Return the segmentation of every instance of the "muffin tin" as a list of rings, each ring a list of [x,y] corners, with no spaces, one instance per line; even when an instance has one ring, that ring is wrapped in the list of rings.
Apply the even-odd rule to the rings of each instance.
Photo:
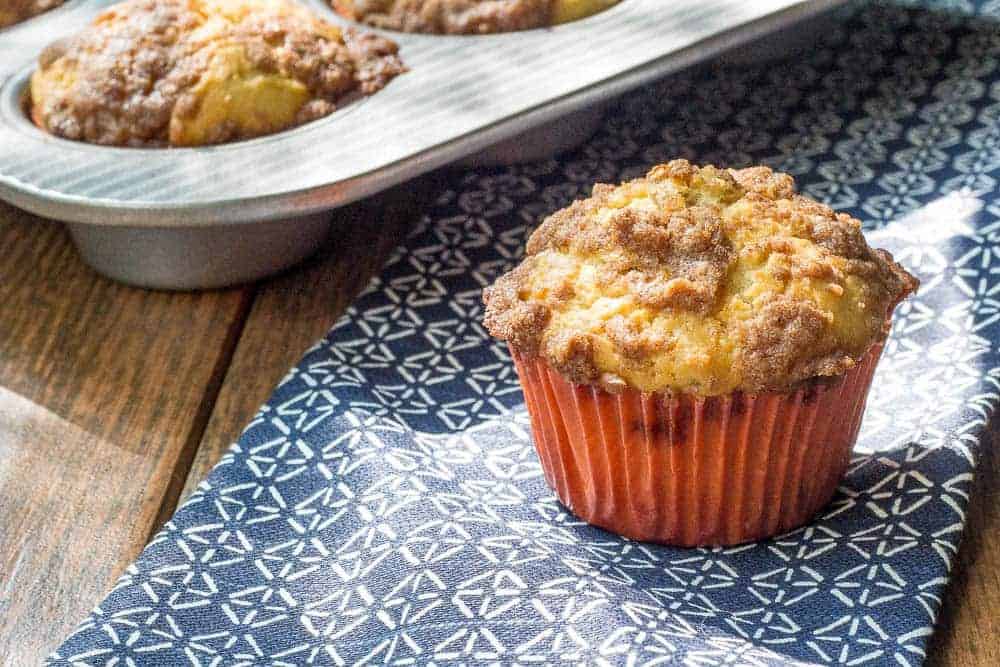
[[[76,31],[113,0],[77,0],[62,8],[0,32],[0,197],[31,212],[64,221],[84,259],[100,272],[118,280],[147,287],[181,289],[216,287],[251,280],[278,271],[306,257],[322,242],[337,217],[331,210],[443,165],[471,156],[474,164],[537,158],[583,139],[599,123],[601,102],[629,89],[822,13],[844,0],[674,0],[625,0],[605,12],[555,28],[482,36],[434,36],[377,31],[395,40],[409,72],[392,81],[385,89],[317,121],[269,137],[211,147],[158,149],[100,147],[52,137],[33,126],[24,113],[26,87],[39,52],[53,39]],[[304,3],[333,23],[350,25],[319,0]],[[496,144],[535,129],[531,140]]]

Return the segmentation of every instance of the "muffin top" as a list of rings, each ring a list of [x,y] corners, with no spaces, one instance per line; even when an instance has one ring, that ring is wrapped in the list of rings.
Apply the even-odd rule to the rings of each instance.
[[[543,27],[579,19],[601,11],[619,2],[619,0],[332,0],[333,7],[347,18],[385,29],[419,33],[454,34],[479,34],[515,31]]]
[[[189,146],[218,143],[272,133],[330,114],[338,104],[357,95],[374,93],[403,70],[395,43],[377,36],[340,31],[291,0],[130,0],[103,11],[85,31],[47,47],[31,80],[32,119],[43,129],[66,138],[107,145],[156,146]]]
[[[64,0],[0,0],[0,28],[6,27],[40,14],[63,4]]]
[[[858,220],[795,193],[793,178],[765,167],[732,170],[693,166],[682,159],[654,167],[645,177],[616,186],[596,185],[592,196],[549,216],[528,240],[525,261],[484,291],[487,329],[522,354],[540,357],[573,382],[599,385],[612,392],[628,387],[648,392],[670,391],[708,396],[733,392],[784,391],[805,379],[842,374],[886,335],[894,307],[919,284],[884,251],[867,246]]]

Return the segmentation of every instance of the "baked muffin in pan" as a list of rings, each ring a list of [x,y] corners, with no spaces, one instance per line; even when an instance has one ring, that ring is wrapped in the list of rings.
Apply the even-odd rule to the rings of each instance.
[[[886,252],[868,246],[859,221],[796,193],[792,178],[765,167],[727,170],[677,160],[653,168],[645,177],[614,186],[596,185],[592,196],[550,216],[531,236],[524,261],[485,291],[487,329],[509,345],[522,382],[536,446],[546,478],[564,504],[587,521],[631,538],[691,546],[732,544],[765,538],[801,526],[830,500],[849,462],[872,378],[896,305],[917,288],[918,282]]]
[[[0,28],[7,27],[48,11],[62,5],[65,0],[0,0]]]
[[[42,52],[30,86],[30,114],[36,125],[54,135],[95,144],[125,146],[196,146],[239,140],[273,133],[325,116],[347,101],[376,92],[404,70],[395,43],[380,36],[342,30],[322,20],[292,0],[130,0],[103,11],[83,32],[52,44]]]
[[[417,33],[446,34],[477,34],[498,33],[544,27],[580,19],[604,10],[616,4],[620,0],[332,0],[333,8],[347,18],[385,29]]]

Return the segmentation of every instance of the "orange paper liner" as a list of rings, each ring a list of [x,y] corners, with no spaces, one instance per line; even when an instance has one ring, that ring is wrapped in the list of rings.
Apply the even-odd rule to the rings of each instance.
[[[589,523],[633,539],[684,546],[730,545],[767,538],[802,526],[830,501],[847,467],[857,437],[871,380],[883,346],[875,345],[852,370],[838,377],[807,382],[794,391],[753,395],[741,393],[705,398],[682,394],[646,393],[631,389],[615,395],[596,387],[571,383],[541,360],[512,351],[530,414],[535,445],[547,481],[565,506]]]

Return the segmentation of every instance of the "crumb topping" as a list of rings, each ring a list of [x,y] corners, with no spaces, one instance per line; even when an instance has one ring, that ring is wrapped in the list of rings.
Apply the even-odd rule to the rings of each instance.
[[[290,0],[131,0],[105,10],[83,32],[52,44],[42,53],[31,83],[32,118],[39,127],[62,137],[99,144],[145,146],[213,144],[276,132],[327,115],[354,96],[374,93],[404,70],[394,43],[376,35],[342,32]]]
[[[0,4],[0,29],[20,22],[50,10],[63,4],[64,0],[3,0]]]
[[[450,34],[477,34],[496,33],[538,28],[580,19],[616,4],[620,0],[332,0],[333,8],[347,18],[385,29],[419,33]]]
[[[885,336],[894,307],[919,285],[886,251],[869,248],[858,220],[797,194],[792,177],[764,167],[733,170],[694,166],[682,159],[654,167],[645,177],[616,186],[596,185],[589,199],[578,201],[547,218],[528,240],[525,261],[484,291],[487,329],[523,354],[538,355],[573,382],[601,385],[612,392],[628,385],[643,391],[675,391],[710,396],[739,390],[753,393],[784,390],[805,379],[842,374]]]

